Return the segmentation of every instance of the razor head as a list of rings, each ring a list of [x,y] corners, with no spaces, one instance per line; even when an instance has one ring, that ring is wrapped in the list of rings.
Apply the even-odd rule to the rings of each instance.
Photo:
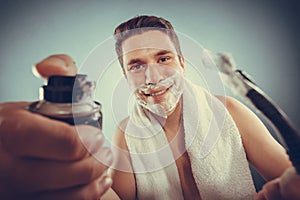
[[[227,53],[216,53],[205,49],[204,52],[203,62],[205,66],[209,66],[213,65],[216,66],[219,71],[219,72],[223,73],[227,75],[230,75],[234,73],[236,66],[235,62],[231,54]]]

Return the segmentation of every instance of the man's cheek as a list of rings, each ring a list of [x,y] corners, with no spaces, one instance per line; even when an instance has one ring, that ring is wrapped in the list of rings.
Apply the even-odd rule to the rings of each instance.
[[[165,66],[161,68],[160,73],[161,74],[166,78],[168,78],[174,76],[176,74],[183,74],[183,70],[181,66],[180,68],[178,64],[178,66],[176,65],[167,65],[169,66]]]
[[[145,81],[141,78],[139,77],[133,78],[132,76],[128,76],[127,81],[128,79],[128,84],[130,89],[134,92],[136,91],[136,89],[143,85],[145,85]]]

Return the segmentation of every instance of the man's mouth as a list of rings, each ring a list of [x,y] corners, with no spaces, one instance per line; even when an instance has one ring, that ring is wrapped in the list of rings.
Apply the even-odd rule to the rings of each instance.
[[[153,97],[159,96],[165,94],[173,85],[170,86],[170,87],[158,90],[156,88],[156,90],[140,91],[142,94],[148,97],[150,96]]]
[[[166,92],[169,88],[156,92],[145,94],[143,95],[148,96],[157,96],[162,94]]]

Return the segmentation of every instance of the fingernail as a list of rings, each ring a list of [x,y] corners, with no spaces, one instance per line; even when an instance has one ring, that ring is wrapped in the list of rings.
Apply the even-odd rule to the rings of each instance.
[[[33,64],[32,69],[32,71],[33,75],[37,77],[38,78],[42,78],[42,77],[38,71],[35,64],[34,66]]]
[[[112,183],[112,179],[110,177],[106,177],[103,184],[105,188],[106,187],[107,187],[111,185]]]

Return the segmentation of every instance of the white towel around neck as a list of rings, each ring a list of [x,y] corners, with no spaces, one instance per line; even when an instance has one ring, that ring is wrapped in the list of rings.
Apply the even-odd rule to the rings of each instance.
[[[190,159],[193,176],[202,199],[212,200],[217,199],[253,199],[255,194],[255,190],[248,163],[239,132],[233,120],[224,106],[221,102],[202,88],[191,83],[190,81],[186,80],[184,85],[183,98],[183,122],[185,138],[185,145]],[[171,150],[164,132],[159,122],[150,114],[146,112],[136,103],[130,116],[125,132],[125,138],[129,150],[136,181],[138,199],[183,199],[183,195],[179,176],[176,164]]]

